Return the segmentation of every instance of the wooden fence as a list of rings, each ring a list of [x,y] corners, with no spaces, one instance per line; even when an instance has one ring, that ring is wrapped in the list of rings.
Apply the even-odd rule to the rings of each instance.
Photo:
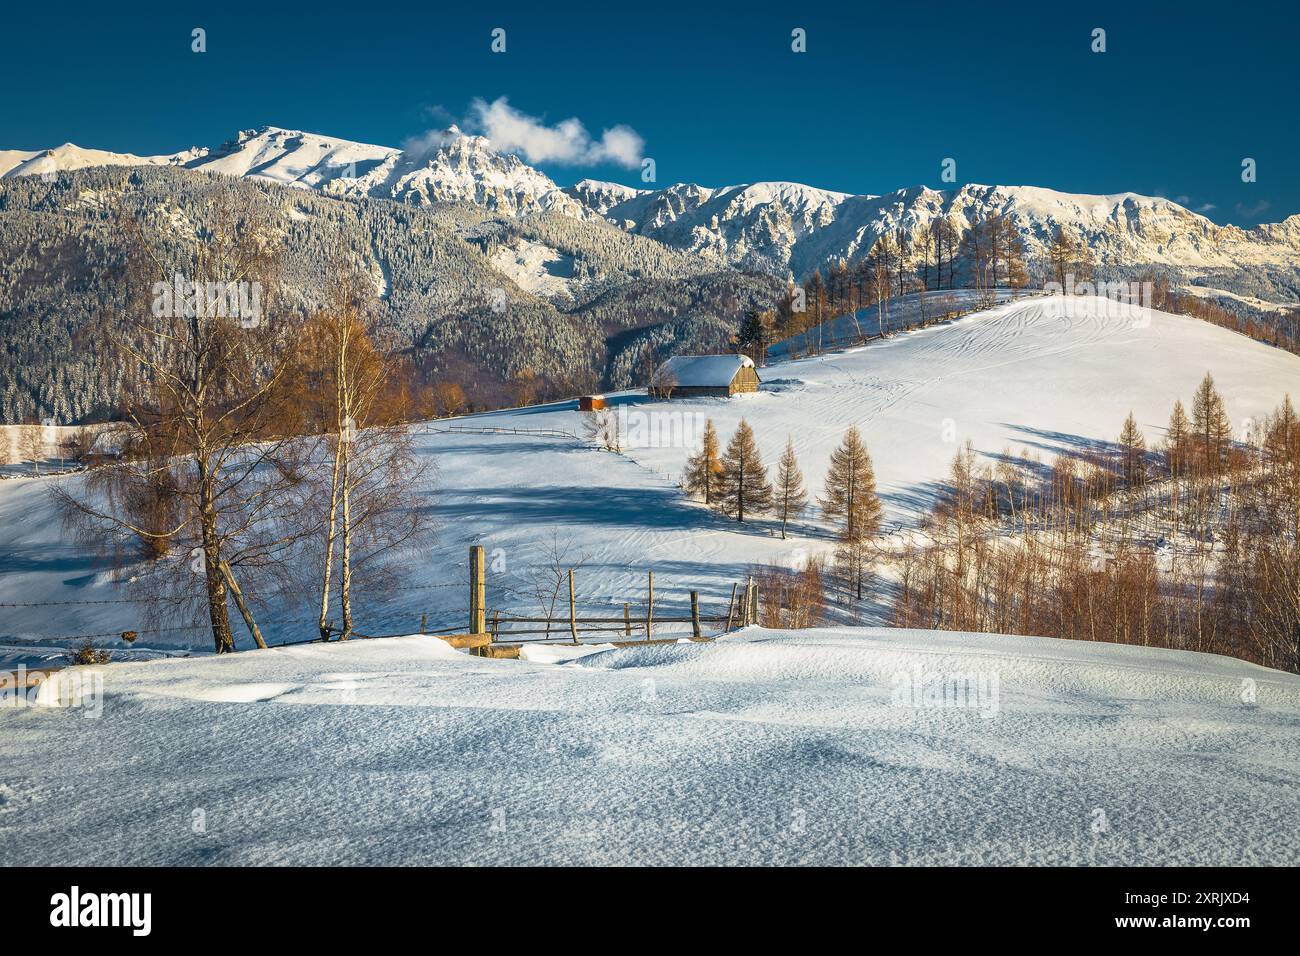
[[[654,642],[656,626],[690,624],[692,640],[703,640],[717,635],[705,635],[705,627],[722,634],[757,622],[760,602],[759,586],[751,579],[733,585],[726,613],[702,613],[698,589],[689,591],[690,611],[688,616],[656,615],[654,571],[647,571],[644,611],[633,615],[631,602],[623,603],[622,616],[585,616],[578,613],[574,569],[566,570],[568,590],[567,614],[525,615],[499,609],[488,611],[487,603],[484,547],[476,544],[469,549],[469,588],[470,594],[468,636],[486,635],[489,643],[525,643],[567,639],[567,643],[580,644],[584,635],[604,634],[627,641]]]
[[[572,432],[560,429],[487,426],[452,425],[441,427],[430,425],[428,431],[449,434],[510,435],[557,438],[577,440],[578,436]]]
[[[485,656],[516,656],[492,651],[517,650],[521,644],[560,643],[580,645],[585,637],[603,635],[599,643],[665,643],[684,638],[682,632],[656,632],[656,628],[690,624],[689,640],[708,641],[732,630],[758,623],[761,590],[753,578],[733,584],[725,614],[719,606],[715,613],[703,613],[698,590],[690,590],[690,615],[657,615],[653,569],[647,572],[644,610],[639,607],[634,615],[632,602],[622,604],[622,616],[580,614],[577,606],[574,568],[564,571],[568,586],[567,613],[535,615],[488,607],[484,546],[476,545],[469,547],[469,602],[468,627],[427,628],[425,615],[421,620],[419,633],[437,637],[459,648],[468,648]],[[365,634],[353,631],[351,637],[366,639],[400,636],[407,634]],[[341,631],[331,625],[326,630],[333,635]]]
[[[726,613],[702,614],[698,591],[690,591],[690,615],[655,615],[654,571],[647,571],[645,609],[632,613],[632,604],[625,602],[622,617],[594,617],[578,614],[575,581],[571,567],[565,574],[568,580],[568,614],[532,615],[487,607],[487,585],[482,544],[469,547],[469,617],[467,630],[450,627],[427,631],[421,618],[420,630],[460,648],[484,649],[491,645],[509,645],[555,643],[581,644],[584,636],[609,635],[602,643],[657,643],[661,640],[679,640],[681,635],[655,636],[655,628],[690,623],[690,640],[711,640],[723,633],[758,623],[759,589],[753,578],[733,585]],[[355,637],[388,637],[397,635],[366,635],[355,633]]]

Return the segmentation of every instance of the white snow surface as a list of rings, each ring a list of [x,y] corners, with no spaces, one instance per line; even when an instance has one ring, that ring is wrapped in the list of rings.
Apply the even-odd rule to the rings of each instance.
[[[716,642],[625,646],[526,646],[522,661],[477,659],[424,635],[211,656],[201,629],[148,633],[109,666],[62,673],[101,676],[102,707],[52,707],[58,686],[0,709],[0,864],[630,863],[1057,864],[1300,864],[1300,678],[1214,655],[1025,637],[830,626],[796,633],[751,628]],[[579,606],[613,615],[644,594],[646,569],[655,570],[656,614],[684,613],[689,589],[699,589],[706,614],[725,610],[731,587],[755,562],[794,562],[831,544],[825,527],[804,516],[782,542],[771,519],[739,526],[684,498],[673,482],[711,416],[725,442],[742,416],[750,421],[769,467],[791,435],[813,495],[846,426],[858,424],[872,452],[889,522],[905,526],[930,504],[960,442],[970,438],[979,454],[1073,454],[1110,442],[1131,408],[1150,441],[1158,441],[1174,398],[1188,398],[1206,369],[1214,374],[1235,423],[1267,414],[1286,391],[1300,396],[1300,359],[1196,320],[1149,312],[1120,315],[1105,301],[1033,298],[859,348],[766,366],[762,391],[742,398],[650,402],[637,392],[606,395],[629,429],[649,422],[674,441],[606,452],[560,433],[583,434],[574,401],[421,425],[416,449],[438,466],[436,483],[410,489],[411,506],[430,508],[442,527],[432,553],[400,554],[407,588],[357,608],[361,632],[410,634],[427,611],[431,627],[466,621],[465,550],[473,542],[489,550],[488,607],[523,610],[527,577],[554,536],[574,542]],[[140,627],[136,605],[46,602],[121,601],[128,595],[92,551],[65,536],[48,496],[48,477],[0,481],[0,602],[46,605],[0,608],[0,665],[53,663],[74,635]],[[900,677],[967,680],[988,691],[973,706],[940,708],[897,696]],[[260,612],[272,643],[311,638],[310,611],[284,599]]]
[[[573,278],[573,257],[560,252],[544,244],[520,238],[509,244],[503,244],[491,258],[492,267],[527,292],[547,297],[570,295],[580,287],[581,283]]]
[[[34,175],[54,175],[60,172],[100,166],[135,165],[183,165],[200,159],[207,154],[207,149],[193,148],[173,154],[146,156],[83,148],[70,142],[57,147],[36,151],[0,150],[0,178]]]
[[[102,667],[101,717],[80,708],[0,707],[0,865],[29,864],[1045,864],[1297,864],[1296,819],[1300,817],[1300,678],[1211,655],[998,635],[841,628],[786,632],[753,628],[714,643],[608,648],[562,663],[484,660],[452,650],[435,638],[417,636]],[[988,709],[917,706],[896,693],[902,674],[998,681]]]

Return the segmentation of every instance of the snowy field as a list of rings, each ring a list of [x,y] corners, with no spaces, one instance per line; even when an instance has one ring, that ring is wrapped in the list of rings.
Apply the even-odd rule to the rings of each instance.
[[[134,649],[102,638],[124,664],[62,672],[38,699],[0,707],[0,863],[465,863],[1300,864],[1300,678],[1217,656],[1047,639],[840,627],[803,632],[747,630],[712,644],[525,648],[523,661],[475,659],[429,636],[299,646],[214,658],[202,629],[142,633]],[[417,451],[437,466],[436,481],[410,489],[411,506],[430,509],[441,527],[432,553],[401,555],[404,589],[359,606],[360,632],[411,634],[425,612],[431,626],[465,624],[467,545],[488,549],[488,609],[534,611],[526,583],[555,537],[570,545],[582,611],[639,614],[647,570],[654,569],[657,616],[683,612],[690,588],[700,589],[706,615],[723,611],[732,586],[755,562],[789,562],[830,547],[829,531],[807,516],[783,542],[770,519],[741,527],[684,498],[674,483],[709,416],[725,442],[742,416],[750,420],[769,465],[791,435],[813,495],[845,427],[859,425],[872,451],[890,527],[905,527],[930,505],[960,443],[969,438],[980,454],[1056,456],[1105,447],[1130,409],[1155,443],[1176,397],[1187,399],[1206,369],[1214,373],[1235,423],[1269,412],[1286,391],[1300,397],[1300,359],[1194,320],[1154,313],[1108,316],[1108,305],[1037,298],[851,350],[767,366],[757,395],[651,403],[636,393],[608,396],[629,437],[661,439],[607,453],[587,442],[573,402],[420,425]],[[0,603],[0,624],[0,666],[49,663],[77,635],[138,628],[141,617],[99,557],[65,537],[47,494],[50,478],[0,481]],[[260,615],[272,644],[313,637],[308,607],[277,598]],[[45,705],[73,674],[90,693],[77,708]]]
[[[918,326],[935,317],[957,311],[967,311],[979,308],[981,302],[1004,302],[1034,294],[1032,290],[993,289],[985,292],[968,288],[926,292],[924,296],[914,293],[891,299],[883,310],[876,304],[824,322],[807,331],[774,344],[768,351],[773,360],[787,359],[792,356],[823,352],[830,349],[852,346],[885,330],[892,332],[911,324]]]
[[[1176,397],[1187,403],[1205,371],[1212,371],[1238,430],[1275,407],[1286,392],[1300,399],[1300,358],[1193,319],[1143,311],[1134,319],[1102,299],[1035,298],[1008,303],[954,322],[844,351],[772,364],[759,371],[765,385],[754,395],[648,402],[642,392],[608,396],[630,437],[651,440],[615,455],[588,443],[574,402],[489,413],[419,427],[418,452],[437,467],[431,484],[410,489],[411,507],[429,508],[441,529],[430,553],[400,555],[404,589],[359,606],[358,629],[363,633],[413,633],[425,613],[430,627],[463,625],[467,616],[466,548],[477,542],[488,550],[488,609],[537,613],[528,581],[556,538],[581,562],[576,578],[579,605],[586,614],[621,614],[624,601],[639,615],[649,570],[654,570],[657,614],[682,614],[691,588],[700,590],[704,614],[724,614],[732,586],[756,563],[793,563],[831,548],[830,532],[812,515],[800,519],[785,542],[771,519],[738,525],[685,498],[675,485],[708,417],[715,421],[724,445],[742,416],[749,419],[770,468],[791,435],[812,495],[818,495],[830,454],[849,425],[859,425],[873,456],[889,530],[904,527],[930,506],[961,443],[970,439],[981,456],[1030,454],[1045,459],[1107,447],[1131,408],[1152,445],[1159,441]],[[50,478],[0,481],[0,602],[120,601],[126,595],[94,553],[67,539],[46,495]],[[146,633],[138,607],[128,603],[0,607],[0,662],[40,664],[76,635],[141,630],[133,656],[211,646],[201,628]],[[308,603],[276,598],[259,616],[272,644],[314,637]],[[545,429],[572,433],[575,438],[496,429]],[[483,431],[450,433],[448,426]]]
[[[248,654],[109,666],[97,706],[0,710],[0,864],[768,864],[1300,864],[1295,825],[1300,816],[1300,678],[1211,655],[1029,638],[869,629],[782,632],[751,629],[718,642],[609,649],[554,663],[478,660],[427,636],[286,648]],[[957,675],[977,692],[943,698],[928,689]],[[926,694],[903,693],[902,673]]]

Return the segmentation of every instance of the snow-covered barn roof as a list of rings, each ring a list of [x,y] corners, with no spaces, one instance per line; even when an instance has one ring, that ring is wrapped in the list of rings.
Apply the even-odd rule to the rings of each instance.
[[[728,387],[742,367],[754,368],[754,362],[747,356],[735,354],[718,355],[685,355],[673,356],[660,367],[656,382],[670,382],[677,386],[691,387],[700,386]]]

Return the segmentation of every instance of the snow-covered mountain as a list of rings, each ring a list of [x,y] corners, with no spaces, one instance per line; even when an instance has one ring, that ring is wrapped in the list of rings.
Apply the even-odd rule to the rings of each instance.
[[[320,191],[334,196],[386,198],[422,206],[435,202],[470,202],[513,217],[543,208],[584,220],[597,215],[561,190],[549,177],[522,162],[517,156],[494,151],[484,137],[466,135],[453,126],[440,135],[433,144],[421,143],[406,150],[274,127],[240,131],[235,138],[215,148],[193,148],[175,154],[149,157],[82,149],[69,143],[52,150],[29,152],[0,152],[0,177],[40,174],[104,165],[170,165]]]
[[[82,148],[70,142],[54,148],[34,151],[0,150],[0,178],[30,175],[52,175],[60,172],[98,166],[137,165],[188,165],[206,155],[207,149],[193,148],[173,154],[146,156]]]
[[[800,276],[821,263],[800,252],[800,246],[810,240],[817,246],[837,221],[837,210],[853,199],[869,199],[792,183],[766,182],[711,189],[693,184],[679,184],[655,191],[634,190],[621,201],[615,201],[622,186],[585,180],[565,191],[623,229],[658,240],[674,248],[692,251],[728,265],[783,274],[789,270]]]
[[[621,228],[734,265],[789,271],[799,277],[838,259],[852,260],[865,254],[881,234],[901,232],[910,238],[937,218],[948,218],[963,233],[973,222],[1005,214],[1016,224],[1031,255],[1040,255],[1059,227],[1069,229],[1088,243],[1100,263],[1123,266],[1156,264],[1196,270],[1226,269],[1263,264],[1300,269],[1300,216],[1248,230],[1219,225],[1167,199],[1128,193],[1109,195],[1076,195],[1038,187],[967,185],[945,192],[917,186],[880,196],[849,195],[788,183],[760,183],[713,190],[679,184],[654,192],[637,191],[620,202],[608,201],[618,195],[608,184],[583,181],[567,191]]]
[[[485,137],[466,135],[454,127],[398,148],[358,143],[312,133],[269,127],[246,131],[216,149],[196,148],[165,156],[137,156],[82,149],[69,144],[44,152],[0,152],[0,177],[54,172],[94,165],[173,165],[319,190],[334,196],[384,198],[418,205],[468,201],[509,217],[547,209],[575,219],[602,219],[624,230],[725,265],[799,277],[837,260],[861,257],[884,232],[910,234],[942,216],[964,231],[973,221],[1006,215],[1018,226],[1030,255],[1039,255],[1058,228],[1070,229],[1090,245],[1098,261],[1109,266],[1165,266],[1189,275],[1263,267],[1270,271],[1272,291],[1300,288],[1300,216],[1250,229],[1218,225],[1168,199],[1133,194],[1077,195],[1032,186],[966,185],[945,192],[916,186],[880,196],[846,194],[788,182],[765,182],[714,188],[685,183],[652,190],[586,179],[564,189],[513,154],[497,152]]]

